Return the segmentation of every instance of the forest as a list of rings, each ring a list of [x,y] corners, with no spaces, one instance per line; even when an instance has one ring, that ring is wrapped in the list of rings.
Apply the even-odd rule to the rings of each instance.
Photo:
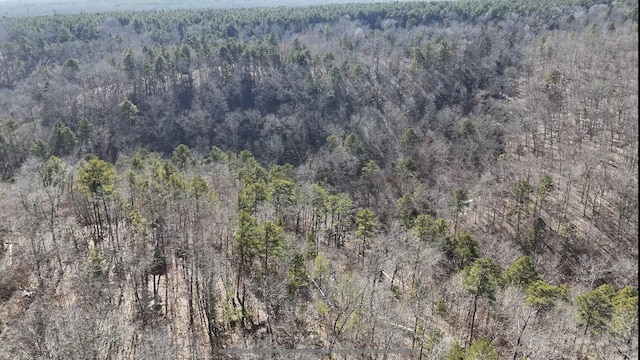
[[[638,3],[630,0],[446,0],[266,7],[120,10],[39,16],[4,16],[0,21],[0,359],[581,359],[638,359]]]

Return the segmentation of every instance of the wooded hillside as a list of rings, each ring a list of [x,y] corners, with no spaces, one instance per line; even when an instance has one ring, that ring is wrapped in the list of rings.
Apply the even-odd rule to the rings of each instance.
[[[631,1],[585,0],[540,1],[460,0],[221,10],[203,9],[4,18],[0,28],[0,359],[81,358],[130,359],[361,359],[638,359],[638,3]]]

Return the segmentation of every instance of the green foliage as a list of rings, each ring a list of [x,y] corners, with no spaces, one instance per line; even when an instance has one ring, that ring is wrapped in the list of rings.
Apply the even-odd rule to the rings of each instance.
[[[524,207],[530,199],[530,195],[533,191],[533,187],[528,181],[524,180],[519,180],[510,190],[511,200],[513,204],[512,210],[509,214],[519,213]]]
[[[631,286],[626,286],[618,291],[612,300],[613,312],[609,328],[609,333],[614,337],[620,339],[625,343],[638,336],[638,292],[636,288]]]
[[[190,150],[187,146],[183,144],[179,144],[172,152],[172,160],[176,163],[179,168],[185,170],[191,161]]]
[[[260,182],[251,183],[244,187],[238,197],[238,208],[243,211],[246,211],[252,213],[256,212],[259,205],[266,201],[268,196],[268,189],[266,185]]]
[[[535,192],[536,197],[539,199],[543,199],[550,195],[554,188],[553,180],[550,175],[546,174],[544,174],[539,178],[539,182]]]
[[[296,64],[300,66],[305,66],[309,64],[311,57],[311,53],[307,46],[301,42],[299,38],[295,38],[292,45],[292,48],[287,58],[292,63]]]
[[[340,141],[338,137],[336,135],[332,134],[333,135],[329,135],[326,139],[327,148],[332,151],[336,149],[340,146]]]
[[[585,334],[589,331],[592,333],[598,333],[606,330],[610,321],[613,316],[614,308],[612,302],[615,295],[615,291],[611,285],[607,284],[603,284],[597,288],[580,295],[576,299],[577,312],[580,326],[584,328]]]
[[[415,147],[419,142],[419,138],[414,128],[408,128],[404,133],[400,141],[404,148],[404,149],[409,150]]]
[[[413,220],[415,216],[416,212],[415,208],[413,206],[413,202],[410,194],[404,194],[398,201],[396,206],[400,223],[405,229],[411,229],[413,226]]]
[[[357,212],[355,221],[356,225],[356,234],[361,241],[365,242],[369,239],[379,230],[381,226],[377,216],[372,210],[364,209]]]
[[[75,73],[79,71],[80,69],[79,65],[78,60],[73,58],[70,58],[65,61],[64,66],[65,71],[67,71],[71,73]]]
[[[329,213],[332,221],[330,225],[331,235],[337,247],[341,247],[346,232],[353,222],[353,213],[354,205],[350,196],[346,193],[340,193],[333,195],[328,195],[325,203],[327,212]]]
[[[372,179],[380,172],[380,168],[379,167],[374,160],[369,160],[363,167],[361,173],[362,173],[361,177],[363,178]]]
[[[262,167],[254,157],[251,152],[247,150],[243,150],[238,156],[239,164],[233,164],[238,167],[237,171],[237,175],[240,180],[246,185],[258,183],[265,185],[268,179],[268,174],[266,170]]]
[[[120,103],[119,105],[123,118],[131,122],[133,122],[136,120],[139,113],[138,107],[133,103],[129,100],[127,99]]]
[[[270,182],[277,180],[288,180],[293,181],[296,175],[296,170],[294,166],[288,163],[282,165],[275,164],[270,167],[268,177]]]
[[[491,342],[485,339],[480,338],[474,341],[471,345],[466,351],[464,359],[467,360],[498,360],[499,358],[497,351]]]
[[[433,212],[430,208],[430,203],[431,201],[429,188],[425,183],[421,183],[415,187],[412,198],[417,211],[420,213],[428,214]]]
[[[541,279],[531,257],[525,255],[519,258],[510,265],[504,272],[504,278],[506,283],[518,287],[522,289],[526,289],[533,283]]]
[[[123,57],[123,61],[124,69],[127,75],[130,79],[134,79],[135,77],[135,68],[136,68],[135,64],[134,53],[133,49],[129,48],[128,48],[124,50],[122,57]]]
[[[324,256],[320,254],[320,255],[316,256],[314,261],[314,265],[311,277],[317,281],[318,286],[322,287],[322,284],[328,279],[331,269],[331,265],[328,259]]]
[[[112,165],[98,158],[92,157],[80,166],[76,176],[80,190],[86,197],[99,196],[109,197],[113,195],[115,190],[116,172]]]
[[[86,259],[84,270],[90,275],[94,277],[99,277],[105,274],[106,270],[105,259],[100,253],[98,248],[95,247],[90,250],[87,260]]]
[[[42,184],[46,187],[51,186],[59,186],[64,183],[64,179],[66,172],[66,164],[59,158],[55,156],[51,156],[40,168],[39,173]]]
[[[462,282],[466,290],[476,296],[484,297],[493,300],[495,296],[496,291],[501,287],[503,282],[500,265],[493,259],[489,257],[485,257],[477,260],[471,265],[464,268],[462,273],[463,277]]]
[[[435,312],[438,316],[442,317],[446,316],[448,309],[447,305],[444,299],[440,298],[436,301],[434,313]]]
[[[33,144],[30,149],[31,154],[43,160],[49,159],[50,154],[50,149],[48,143],[43,140],[38,138]],[[0,151],[2,151],[2,143],[4,139],[0,138]],[[0,154],[0,158],[3,156]]]
[[[559,84],[562,78],[562,73],[556,68],[555,68],[550,71],[544,76],[543,83],[548,86],[555,86]]]
[[[212,146],[211,150],[208,155],[206,159],[207,161],[212,162],[221,162],[223,163],[228,161],[228,155],[219,148],[215,146]]]
[[[262,239],[259,251],[261,256],[265,262],[265,268],[268,268],[268,263],[267,262],[268,258],[274,258],[279,257],[283,254],[284,236],[284,230],[279,226],[269,221],[264,221],[259,228],[260,238]]]
[[[217,198],[215,192],[209,186],[205,180],[202,176],[194,176],[191,180],[188,188],[191,194],[195,200],[204,200],[208,203],[213,203],[217,201]]]
[[[479,246],[477,241],[472,235],[465,231],[463,231],[455,237],[453,241],[453,245],[451,251],[452,260],[455,268],[459,270],[464,268],[474,263],[479,256]]]
[[[424,344],[424,348],[429,351],[435,348],[436,348],[437,345],[441,343],[444,337],[444,334],[442,330],[436,328],[431,330],[427,333],[427,335]]]
[[[345,139],[344,144],[344,148],[352,155],[356,156],[360,154],[361,152],[361,148],[360,141],[357,136],[353,133],[350,133]]]
[[[538,217],[534,220],[533,225],[527,229],[524,239],[523,244],[523,250],[527,253],[532,253],[537,249],[538,245],[543,238],[545,227],[546,226],[542,218]]]
[[[465,352],[463,348],[462,348],[457,340],[454,340],[451,345],[450,349],[446,355],[445,360],[464,360],[465,358]]]
[[[313,210],[316,223],[322,217],[326,214],[327,210],[327,203],[329,198],[329,194],[327,190],[320,184],[313,184],[311,187],[309,197],[309,202]]]
[[[78,124],[77,135],[79,141],[84,144],[85,143],[93,138],[94,134],[94,127],[92,123],[87,119],[86,118],[82,118],[79,122]]]
[[[526,296],[525,303],[532,307],[544,310],[548,310],[554,307],[558,301],[566,297],[567,293],[567,289],[549,284],[543,280],[536,280],[526,288]]]
[[[416,177],[419,170],[417,163],[411,158],[407,157],[402,159],[398,164],[396,170],[397,174],[401,177],[405,178],[410,177]]]
[[[434,242],[442,246],[444,246],[447,237],[448,223],[446,219],[435,219],[431,216],[427,214],[422,214],[417,216],[413,223],[412,231],[421,241],[428,242]]]
[[[265,310],[276,331],[304,313],[306,301],[282,302],[280,284],[293,295],[305,287],[306,265],[322,291],[312,292],[324,322],[310,341],[319,347],[329,341],[348,347],[382,344],[380,328],[398,309],[384,308],[385,282],[371,284],[366,269],[391,271],[397,263],[396,279],[411,277],[416,296],[388,304],[402,308],[421,297],[437,314],[464,326],[466,311],[439,298],[452,268],[465,270],[465,287],[479,296],[493,268],[481,265],[478,241],[432,211],[462,212],[470,196],[460,189],[448,198],[443,191],[453,185],[475,190],[490,183],[482,202],[485,214],[475,228],[504,241],[513,221],[504,219],[500,196],[510,196],[512,214],[526,214],[528,204],[534,204],[534,216],[525,218],[528,227],[559,183],[573,205],[577,187],[584,185],[585,208],[598,205],[607,228],[593,226],[596,242],[603,231],[623,243],[636,232],[633,209],[610,202],[630,198],[609,189],[635,164],[624,156],[635,127],[628,124],[627,98],[610,101],[610,94],[625,96],[628,87],[591,59],[575,62],[570,82],[585,85],[563,109],[578,117],[583,144],[571,138],[566,114],[546,114],[547,99],[515,89],[523,76],[539,80],[549,69],[566,67],[557,56],[545,57],[566,39],[584,40],[583,20],[596,22],[604,61],[614,48],[621,53],[622,70],[636,54],[627,39],[637,37],[636,20],[623,18],[626,10],[613,3],[589,9],[598,0],[574,1],[508,2],[502,1],[418,2],[330,5],[309,8],[157,11],[132,15],[122,12],[47,18],[4,19],[1,26],[0,85],[4,117],[20,116],[18,132],[0,124],[0,172],[18,168],[15,185],[0,183],[0,197],[10,206],[12,199],[32,199],[16,192],[31,174],[46,187],[39,192],[66,191],[65,162],[74,167],[71,157],[50,157],[50,152],[60,155],[94,151],[104,159],[119,159],[116,167],[126,178],[116,185],[116,170],[88,159],[77,165],[77,188],[94,200],[126,191],[130,201],[95,201],[87,208],[73,191],[61,198],[52,221],[25,235],[19,211],[4,210],[10,221],[0,227],[0,235],[23,243],[12,248],[28,254],[33,279],[46,279],[55,266],[59,251],[65,263],[74,259],[72,245],[83,249],[83,235],[102,239],[104,231],[93,229],[108,224],[115,234],[98,246],[117,271],[111,281],[127,280],[142,293],[138,305],[146,307],[147,286],[137,271],[153,246],[189,253],[189,258],[172,259],[186,268],[185,286],[194,281],[195,318],[229,308],[238,323],[249,308]],[[528,161],[572,167],[562,156],[587,159],[580,151],[604,150],[625,145],[613,159],[619,171],[590,184],[574,171],[572,179],[544,176],[534,185],[512,181],[527,172]],[[504,273],[506,282],[525,289],[532,314],[560,303],[567,290],[541,281],[530,257],[517,259]],[[606,329],[611,337],[600,342],[624,341],[637,332],[637,292],[625,288],[613,296]],[[391,228],[380,237],[380,255],[361,268],[328,244],[339,244],[352,233],[363,246],[384,226]],[[194,334],[217,347],[228,332],[249,335],[265,324],[246,320],[236,328],[212,318],[204,334]],[[489,160],[520,143],[527,150],[534,141],[537,152],[500,167],[498,179]],[[197,302],[216,292],[220,279],[230,282],[237,270],[238,285],[217,307]],[[481,306],[478,314],[502,340],[501,314]],[[334,259],[337,279],[343,278],[343,267],[356,269],[348,291],[329,280]],[[563,221],[558,198],[544,213],[555,226]],[[439,269],[432,244],[439,244],[453,266]],[[590,101],[617,115],[603,127]],[[47,141],[37,141],[32,152],[43,160],[25,162],[27,146],[41,134],[48,134]],[[189,152],[209,149],[208,166],[195,165]],[[263,259],[268,273],[242,279],[243,272],[260,266]],[[148,147],[165,155],[132,156],[133,148]],[[550,326],[540,318],[529,323],[528,335]],[[581,78],[580,73],[598,73],[599,89]],[[551,33],[557,40],[542,39],[544,54],[527,47]],[[585,226],[572,205],[565,217]],[[393,201],[398,195],[397,214],[403,229],[395,229]],[[562,86],[563,73],[546,80],[552,86]],[[449,358],[465,358],[463,349],[457,344]],[[390,328],[405,345],[409,339],[399,328]],[[405,231],[411,231],[421,243],[407,244]],[[552,249],[565,251],[582,238],[570,239],[562,250],[550,242]],[[156,300],[169,301],[177,294],[158,292]],[[503,243],[505,255],[517,251],[510,240]],[[209,207],[215,197],[213,183],[224,201]],[[400,299],[404,287],[394,283],[391,290]],[[479,354],[493,355],[488,347],[476,344]],[[557,150],[564,140],[576,153]],[[602,29],[615,21],[615,37]],[[561,22],[570,13],[579,15],[579,21]],[[296,247],[302,256],[287,257],[292,251],[284,244]],[[30,213],[29,224],[48,214]],[[332,262],[318,253],[319,247],[330,252]],[[184,98],[193,98],[193,108],[182,107]],[[533,226],[530,239],[537,239],[541,228]],[[493,127],[520,113],[525,117]],[[343,322],[354,331],[339,334]],[[38,350],[32,357],[56,357]],[[573,105],[586,103],[584,115]],[[615,10],[603,20],[605,6]],[[221,151],[247,149],[238,155]],[[510,194],[503,194],[504,186],[514,186]],[[266,288],[250,288],[266,280]],[[544,271],[555,277],[553,265]],[[442,335],[433,330],[433,343]],[[75,147],[72,128],[81,147]],[[393,178],[394,169],[405,179]],[[361,210],[366,203],[376,208]],[[611,146],[598,146],[605,139]]]
[[[459,128],[459,131],[462,136],[466,138],[468,138],[474,135],[475,133],[475,127],[471,121],[467,118],[466,118],[461,121]]]
[[[268,187],[268,198],[274,206],[275,212],[280,221],[284,216],[284,210],[295,204],[298,198],[298,188],[294,181],[288,178],[276,178],[271,180]]]
[[[246,211],[241,210],[238,215],[238,228],[236,232],[234,252],[239,256],[240,265],[243,269],[247,268],[258,254],[262,246],[260,231],[257,223],[257,219],[251,215]]]
[[[305,251],[305,259],[308,260],[314,259],[318,256],[318,252],[317,239],[314,231],[312,230],[308,232],[307,232],[306,236]]]
[[[568,222],[561,224],[558,233],[561,237],[565,238],[569,238],[573,236],[575,232],[575,227],[572,223]]]
[[[461,189],[457,189],[454,193],[452,197],[451,204],[453,208],[456,213],[462,212],[464,209],[468,204],[469,200],[469,196],[467,192]]]
[[[77,142],[77,138],[74,132],[65,124],[59,121],[54,125],[54,131],[52,140],[52,144],[51,148],[54,155],[66,155],[70,153],[75,146]]]
[[[427,61],[422,51],[419,47],[414,47],[413,50],[413,60],[412,58],[411,68],[414,70],[418,70],[427,68]]]
[[[307,287],[308,283],[308,277],[305,265],[304,264],[304,256],[301,254],[295,254],[289,266],[289,269],[287,275],[288,282],[287,283],[287,291],[290,296],[296,296],[303,290]]]

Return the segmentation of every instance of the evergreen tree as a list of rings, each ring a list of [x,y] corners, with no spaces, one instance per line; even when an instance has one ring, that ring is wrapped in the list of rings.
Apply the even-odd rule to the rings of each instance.
[[[478,259],[478,260],[471,265],[465,267],[462,273],[463,277],[462,281],[465,288],[473,297],[473,308],[469,339],[469,343],[473,342],[473,337],[477,307],[477,302],[479,298],[483,297],[494,301],[496,292],[502,285],[502,277],[500,265],[496,261],[488,257]]]

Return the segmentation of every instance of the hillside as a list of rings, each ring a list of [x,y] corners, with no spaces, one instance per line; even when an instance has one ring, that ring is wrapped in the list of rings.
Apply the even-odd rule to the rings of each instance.
[[[638,4],[629,1],[473,1],[411,2],[157,11],[116,11],[2,19],[0,26],[0,359],[70,358],[155,359],[389,359],[638,359]]]

